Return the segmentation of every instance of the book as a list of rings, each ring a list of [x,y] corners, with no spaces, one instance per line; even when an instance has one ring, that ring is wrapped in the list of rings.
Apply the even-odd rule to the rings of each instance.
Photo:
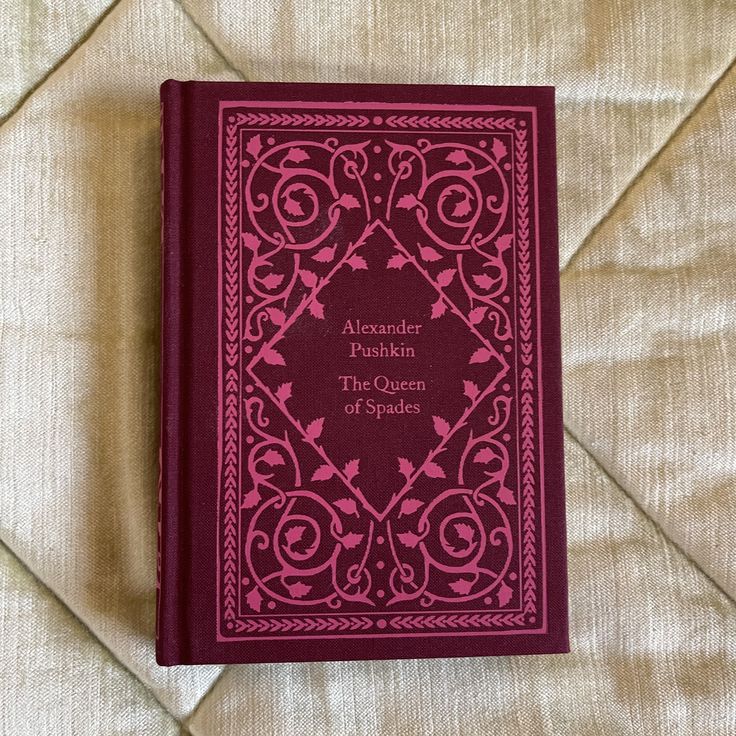
[[[160,665],[526,654],[568,651],[554,104],[552,87],[204,82],[167,80],[161,87],[162,233],[161,472],[159,495],[159,557],[156,641]]]

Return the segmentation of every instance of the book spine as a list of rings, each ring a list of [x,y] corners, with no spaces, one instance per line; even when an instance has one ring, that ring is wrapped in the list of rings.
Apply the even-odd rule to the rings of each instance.
[[[182,502],[181,464],[182,436],[181,414],[182,280],[182,247],[184,243],[183,218],[183,123],[183,84],[174,80],[168,80],[161,85],[161,112],[160,125],[161,147],[161,286],[160,425],[158,527],[158,560],[156,638],[156,656],[158,664],[171,665],[182,661],[182,647],[185,641],[182,590],[179,584],[182,573],[182,516],[185,506]]]

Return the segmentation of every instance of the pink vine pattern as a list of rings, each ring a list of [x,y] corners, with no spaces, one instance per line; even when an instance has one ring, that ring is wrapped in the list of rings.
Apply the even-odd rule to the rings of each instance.
[[[369,114],[291,113],[226,114],[222,168],[223,239],[222,250],[221,522],[220,547],[222,613],[228,633],[283,635],[382,631],[387,632],[530,628],[537,612],[538,575],[534,364],[527,130],[523,119],[483,116],[387,115],[388,128],[505,131],[480,145],[419,139],[412,145],[388,139],[386,197],[370,198],[368,190],[370,138],[341,144],[337,136],[292,138],[280,144],[268,135],[268,127],[364,129],[372,122]],[[428,306],[429,319],[457,316],[479,343],[467,364],[494,362],[499,367],[487,387],[466,379],[460,387],[468,405],[456,422],[433,416],[437,444],[419,464],[398,457],[396,473],[401,479],[386,509],[374,509],[354,481],[360,473],[360,457],[338,468],[320,442],[325,417],[298,418],[288,409],[294,386],[288,380],[272,391],[252,370],[257,363],[286,366],[277,344],[299,319],[326,319],[321,293],[340,269],[363,270],[369,267],[361,250],[380,227],[393,239],[395,252],[384,266],[389,269],[415,268],[435,291],[436,300]],[[512,414],[512,398],[493,394],[512,367],[496,345],[513,340],[512,319],[502,298],[511,281],[507,253],[515,254],[517,271],[517,346],[522,364],[519,400],[521,455],[520,489],[514,490],[508,447],[501,438]],[[487,432],[468,431],[455,477],[448,479],[439,457],[449,440],[465,431],[469,418],[490,402]],[[378,594],[368,562],[380,531],[386,537],[394,565],[388,576],[389,591]],[[520,499],[522,520],[519,609],[503,612],[515,600],[514,527],[508,513]],[[386,610],[413,602],[427,613],[401,611],[381,619],[339,612],[344,605]],[[442,480],[447,487],[428,501],[412,493],[421,478]],[[363,235],[353,244],[330,243],[343,222],[351,227],[364,222]],[[249,347],[246,370],[260,392],[246,397],[241,392],[242,343]],[[306,478],[295,440],[310,448],[321,464]],[[330,500],[314,489],[329,479],[340,479],[346,495]],[[478,600],[490,612],[443,613],[439,604],[456,605]],[[273,414],[287,419],[290,429],[272,432]],[[409,248],[404,233],[424,235],[416,249]],[[243,311],[241,292],[252,296],[253,305]],[[240,447],[243,419],[250,444]],[[504,171],[513,171],[514,187],[509,186]],[[478,326],[490,323],[492,340]],[[293,614],[312,607],[319,613]]]

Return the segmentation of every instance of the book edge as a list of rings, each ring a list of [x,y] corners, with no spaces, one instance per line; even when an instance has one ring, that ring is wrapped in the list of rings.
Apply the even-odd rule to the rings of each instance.
[[[548,477],[545,486],[545,507],[551,518],[544,532],[548,545],[552,535],[556,559],[550,558],[550,565],[547,569],[547,593],[558,605],[554,620],[549,622],[550,634],[554,633],[560,647],[559,653],[570,653],[569,582],[566,499],[565,445],[563,407],[564,388],[562,371],[561,314],[561,301],[559,267],[559,203],[557,113],[555,87],[550,87],[548,99],[538,106],[540,128],[538,139],[547,152],[539,161],[538,182],[546,181],[548,196],[540,197],[541,231],[543,246],[540,250],[539,278],[544,292],[543,327],[546,357],[540,373],[547,396],[545,400],[544,443]]]
[[[180,310],[182,227],[182,133],[182,115],[183,83],[168,79],[160,87],[161,197],[160,274],[160,425],[158,515],[158,565],[156,621],[156,659],[158,664],[167,666],[186,662],[181,650],[184,639],[182,631],[180,589],[181,552],[179,548],[179,527],[181,523],[179,497],[181,493],[179,458],[181,425],[180,420],[180,378],[178,368],[180,361]]]

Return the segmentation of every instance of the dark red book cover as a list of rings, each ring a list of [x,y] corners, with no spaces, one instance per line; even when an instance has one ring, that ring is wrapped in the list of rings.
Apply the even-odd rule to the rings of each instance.
[[[568,650],[559,316],[554,91],[548,87],[516,87],[168,82],[162,86],[162,400],[157,659],[162,664],[433,657],[564,652]]]

